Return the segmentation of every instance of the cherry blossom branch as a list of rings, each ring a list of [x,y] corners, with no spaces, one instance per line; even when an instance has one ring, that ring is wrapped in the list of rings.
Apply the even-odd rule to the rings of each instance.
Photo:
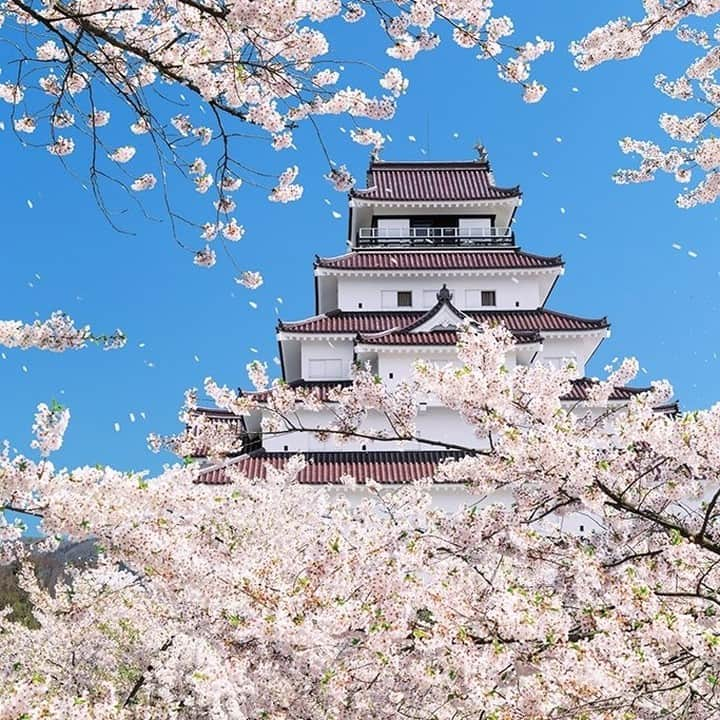
[[[76,328],[73,320],[66,314],[61,311],[56,311],[45,321],[37,320],[31,324],[26,324],[19,321],[0,321],[0,345],[10,348],[47,350],[59,352],[71,349],[75,350],[84,348],[89,344],[96,344],[107,350],[122,348],[126,342],[126,337],[121,330],[117,330],[113,333],[108,335],[99,335],[93,334],[89,326]]]

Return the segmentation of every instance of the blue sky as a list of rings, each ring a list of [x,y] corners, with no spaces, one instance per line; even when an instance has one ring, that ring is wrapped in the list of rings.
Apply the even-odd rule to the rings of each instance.
[[[234,284],[231,264],[222,261],[212,270],[198,269],[174,243],[166,223],[147,220],[133,210],[118,217],[132,235],[113,231],[89,192],[44,151],[21,148],[12,132],[0,132],[4,177],[0,203],[3,252],[0,318],[32,320],[59,308],[100,332],[122,327],[130,339],[126,348],[112,353],[95,349],[61,354],[7,350],[0,362],[0,436],[28,452],[33,411],[38,402],[56,399],[72,408],[71,424],[58,463],[107,463],[127,468],[158,467],[172,458],[152,455],[144,444],[148,431],[168,433],[178,430],[177,413],[185,387],[200,386],[207,374],[228,385],[246,384],[244,366],[254,357],[272,362],[276,351],[274,328],[277,318],[296,319],[313,314],[313,256],[340,254],[345,248],[346,200],[323,180],[323,158],[309,131],[297,135],[299,150],[271,156],[256,143],[247,147],[247,161],[278,169],[298,162],[305,191],[303,200],[287,207],[266,203],[263,191],[247,188],[238,193],[238,216],[248,229],[235,254],[241,267],[262,270],[266,283],[254,293]],[[637,13],[639,2],[628,0],[593,4],[552,1],[529,4],[516,19],[518,40],[539,35],[556,41],[556,53],[536,63],[535,76],[551,88],[540,105],[523,105],[518,88],[497,80],[494,68],[446,41],[441,48],[403,67],[411,82],[396,118],[382,127],[392,138],[382,155],[387,159],[467,159],[479,138],[487,145],[499,185],[521,184],[525,197],[515,225],[519,243],[529,252],[564,255],[567,270],[547,304],[554,309],[592,317],[608,315],[613,333],[594,357],[591,371],[597,375],[612,358],[636,354],[646,372],[639,379],[670,378],[684,409],[705,407],[720,399],[720,301],[719,207],[678,210],[673,203],[679,186],[667,178],[643,186],[617,187],[609,178],[615,169],[633,161],[621,155],[616,141],[625,135],[662,140],[656,118],[661,111],[685,111],[653,89],[651,80],[658,71],[673,76],[696,52],[666,37],[637,60],[606,65],[586,74],[574,70],[567,44],[609,16]],[[346,163],[360,179],[367,164],[367,149],[353,145],[338,127],[351,125],[342,119],[322,125],[333,159]],[[370,27],[350,47],[379,47],[380,35]],[[379,48],[368,60],[390,67]],[[345,28],[338,31],[347,43],[356,31]],[[498,2],[499,9],[511,12],[519,4]],[[9,126],[9,108],[2,106],[0,118]]]

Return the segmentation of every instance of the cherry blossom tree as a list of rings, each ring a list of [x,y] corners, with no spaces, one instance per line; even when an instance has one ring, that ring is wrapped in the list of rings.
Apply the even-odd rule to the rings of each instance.
[[[337,190],[348,190],[355,181],[345,166],[332,161],[323,139],[321,116],[349,116],[353,126],[349,133],[355,142],[378,148],[385,142],[382,132],[364,124],[390,119],[409,82],[399,68],[391,65],[412,60],[418,53],[435,48],[446,30],[457,44],[496,64],[501,79],[521,85],[526,102],[540,101],[546,88],[530,77],[531,64],[553,46],[542,38],[522,43],[512,42],[513,20],[493,13],[493,0],[451,0],[440,5],[426,0],[403,3],[327,0],[263,0],[167,0],[129,4],[118,0],[81,0],[47,3],[36,0],[8,0],[0,9],[7,59],[0,97],[12,106],[12,127],[24,143],[39,146],[66,163],[80,146],[85,149],[81,162],[90,164],[89,179],[103,209],[107,188],[118,186],[133,197],[160,191],[176,240],[193,252],[195,263],[206,268],[216,263],[215,239],[227,247],[241,239],[245,230],[235,215],[237,203],[234,196],[244,182],[266,188],[270,202],[286,203],[299,199],[303,191],[294,162],[278,177],[245,161],[247,143],[261,140],[274,152],[294,148],[294,132],[303,122],[312,128],[328,162],[327,178]],[[368,25],[379,23],[387,45],[388,65],[378,69],[357,52],[374,39]],[[186,206],[178,178],[202,195],[213,196],[199,218],[178,208]],[[354,25],[354,41],[334,40],[341,20]],[[253,284],[252,272],[237,281]]]
[[[117,349],[125,346],[126,338],[123,332],[119,329],[108,335],[95,335],[89,326],[77,328],[73,320],[66,314],[61,311],[56,311],[45,321],[37,320],[30,324],[19,321],[0,320],[0,346],[26,350],[31,348],[59,352],[70,349],[84,349],[89,343],[101,346],[105,349]]]
[[[610,60],[623,60],[638,56],[656,37],[673,32],[679,41],[697,46],[699,55],[691,64],[673,77],[663,74],[655,75],[655,86],[668,97],[685,103],[693,109],[681,115],[664,112],[659,119],[660,126],[675,144],[666,149],[654,142],[626,137],[619,142],[622,152],[639,155],[640,161],[638,168],[619,170],[614,177],[617,183],[638,183],[653,180],[659,172],[669,173],[684,187],[677,199],[677,204],[684,208],[715,202],[720,194],[720,140],[714,135],[720,124],[720,88],[716,76],[720,63],[720,29],[710,26],[710,21],[716,22],[720,7],[718,0],[643,0],[644,15],[636,20],[626,17],[620,17],[594,29],[570,48],[579,69],[588,70]]]
[[[40,407],[34,426],[39,460],[3,452],[0,467],[4,505],[39,514],[48,537],[94,537],[100,551],[97,565],[73,571],[49,594],[26,568],[19,579],[30,598],[36,623],[21,625],[6,614],[0,624],[0,718],[480,718],[497,720],[719,718],[719,677],[720,487],[720,408],[676,415],[656,411],[672,392],[665,382],[632,399],[622,412],[569,410],[557,399],[569,389],[571,369],[503,366],[512,338],[498,327],[461,332],[457,365],[419,364],[395,394],[360,369],[351,388],[337,392],[330,434],[361,433],[368,406],[393,415],[397,438],[415,438],[416,393],[432,394],[464,417],[488,443],[440,466],[434,482],[464,482],[476,497],[453,513],[434,508],[426,483],[391,489],[371,483],[339,494],[295,482],[304,460],[298,456],[262,480],[230,474],[227,486],[198,485],[194,465],[168,467],[158,478],[99,466],[62,470],[47,458],[59,445],[67,419],[66,409]],[[319,399],[278,384],[267,389],[278,418],[298,403],[319,410]],[[602,407],[615,383],[627,380],[637,368],[630,360],[594,388],[593,403]],[[582,537],[563,530],[558,516],[583,512],[593,529]],[[208,381],[221,406],[248,413],[247,400]],[[1,528],[5,556],[24,554],[16,524]],[[250,368],[257,385],[266,385],[261,365]],[[185,401],[189,413],[195,404],[192,392]],[[513,501],[498,502],[499,490]]]

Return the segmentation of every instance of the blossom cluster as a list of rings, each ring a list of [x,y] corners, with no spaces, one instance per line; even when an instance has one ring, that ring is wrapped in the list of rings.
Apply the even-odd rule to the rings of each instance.
[[[657,396],[637,394],[609,425],[593,415],[567,411],[557,399],[567,390],[572,373],[543,366],[504,368],[504,359],[513,339],[500,328],[461,331],[457,364],[422,363],[395,393],[362,367],[351,385],[331,392],[333,431],[351,429],[375,408],[390,413],[401,437],[412,436],[418,397],[436,396],[494,442],[485,449],[442,463],[433,481],[466,485],[473,501],[451,510],[434,503],[429,481],[392,487],[346,479],[345,493],[297,482],[307,462],[299,455],[280,467],[268,463],[263,478],[245,476],[226,462],[227,485],[200,485],[195,464],[168,467],[157,477],[95,465],[66,470],[5,451],[0,454],[1,502],[42,512],[45,533],[97,542],[97,562],[68,571],[50,591],[24,563],[17,579],[29,602],[34,622],[21,624],[6,610],[0,616],[0,714],[5,717],[150,719],[243,718],[411,717],[582,718],[590,719],[671,717],[679,706],[687,718],[714,718],[718,671],[716,589],[720,580],[719,444],[720,404],[706,411],[673,415],[656,411]],[[238,414],[262,407],[291,418],[299,402],[317,410],[323,404],[303,389],[268,383],[263,365],[247,368],[261,391],[241,396],[208,380],[204,389],[220,406]],[[55,449],[67,418],[60,409],[40,408],[35,429],[50,440],[41,453]],[[580,512],[593,529],[581,536],[563,528],[558,516]],[[25,557],[16,529],[2,525],[0,543]],[[181,418],[187,424],[199,410],[195,390],[187,395]],[[609,382],[625,381],[636,369],[632,361],[621,365]]]
[[[115,349],[123,347],[126,342],[126,337],[120,329],[109,335],[94,335],[89,325],[77,329],[73,320],[65,313],[61,311],[54,311],[46,321],[37,320],[30,324],[12,320],[0,320],[0,345],[10,348],[17,348],[25,350],[33,348],[58,352],[70,349],[81,349],[86,347],[89,342],[100,345],[105,349]]]
[[[295,148],[293,133],[300,122],[322,115],[348,115],[352,122],[389,120],[395,115],[397,99],[407,91],[410,81],[395,63],[380,67],[368,61],[366,52],[353,59],[362,42],[332,48],[325,26],[340,17],[349,23],[380,21],[388,36],[387,57],[405,62],[438,46],[444,30],[460,45],[497,64],[501,78],[521,86],[526,102],[538,102],[546,88],[530,77],[533,63],[554,47],[544,39],[521,43],[511,40],[515,27],[510,17],[494,15],[492,0],[454,0],[439,4],[425,0],[381,6],[368,1],[341,3],[336,0],[310,0],[294,3],[285,0],[209,2],[169,0],[131,10],[116,0],[97,0],[79,5],[34,4],[26,0],[10,0],[2,7],[1,21],[19,26],[16,63],[21,72],[0,84],[0,100],[12,105],[12,122],[17,133],[38,135],[49,153],[65,160],[85,143],[92,145],[93,176],[116,178],[133,193],[157,192],[159,184],[177,216],[168,171],[172,166],[199,194],[214,196],[201,222],[181,214],[201,229],[201,241],[207,241],[205,226],[225,224],[224,240],[239,240],[236,221],[229,219],[236,202],[228,197],[244,177],[266,188],[272,202],[288,203],[302,197],[302,184],[282,181],[268,187],[268,173],[246,167],[242,143],[249,134],[263,138],[277,151]],[[332,57],[348,57],[371,78],[373,89],[343,84],[345,65]],[[348,133],[354,142],[379,148],[385,139],[379,129],[361,124]],[[335,188],[344,192],[355,182],[351,175],[330,162],[329,178]],[[216,254],[181,237],[181,243],[196,248],[195,262],[204,267],[214,263]],[[102,106],[113,97],[134,113],[129,123],[122,113]],[[235,130],[242,123],[253,126],[249,132]],[[202,102],[200,108],[186,96],[191,93]],[[207,171],[207,166],[218,168],[218,177]],[[206,159],[191,161],[201,151]],[[353,82],[366,82],[359,73]]]
[[[720,152],[714,135],[720,124],[720,85],[716,77],[720,64],[720,27],[712,32],[685,24],[686,20],[706,19],[720,13],[720,2],[716,0],[703,0],[695,2],[676,2],[672,0],[654,0],[643,3],[645,15],[636,21],[623,16],[594,29],[570,48],[579,69],[588,70],[606,61],[627,59],[638,56],[651,41],[665,33],[674,32],[678,40],[700,47],[704,53],[690,64],[674,79],[662,74],[655,76],[655,86],[670,98],[693,105],[695,112],[682,115],[663,113],[659,119],[660,126],[672,141],[682,143],[665,150],[655,143],[628,138],[620,141],[622,152],[638,154],[640,167],[620,170],[615,174],[615,181],[621,184],[652,181],[658,173],[667,173],[684,186],[676,201],[680,207],[687,208],[715,202],[720,195]],[[693,186],[693,171],[699,167],[701,171]]]

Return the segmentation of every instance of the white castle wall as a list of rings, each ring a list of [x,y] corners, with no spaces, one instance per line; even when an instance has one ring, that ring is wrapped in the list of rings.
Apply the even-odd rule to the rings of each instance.
[[[332,436],[326,441],[319,439],[311,432],[295,432],[275,436],[265,435],[263,442],[264,448],[269,452],[324,452],[345,451],[440,450],[445,448],[414,441],[378,441],[357,437],[350,438],[344,441]],[[417,437],[473,448],[486,447],[487,440],[476,436],[473,427],[463,421],[456,412],[436,405],[428,405],[426,410],[421,410],[416,419]],[[331,412],[327,410],[314,413],[299,408],[296,415],[304,428],[325,428],[332,425],[334,419]],[[379,430],[385,430],[392,436],[392,431],[386,419],[378,413],[370,411],[361,431],[373,434]]]
[[[398,308],[404,310],[427,310],[437,303],[436,293],[445,282],[453,294],[453,303],[461,310],[482,310],[478,295],[480,291],[496,291],[496,307],[487,309],[534,309],[541,305],[544,299],[540,290],[541,281],[539,276],[523,275],[480,275],[447,276],[439,272],[431,277],[338,277],[338,308],[347,311],[370,311],[398,309],[393,297],[383,296],[383,291],[393,295],[399,291],[412,291],[412,307]]]
[[[353,343],[349,340],[338,340],[334,341],[319,337],[318,339],[308,340],[303,340],[301,347],[301,363],[302,377],[307,380],[338,380],[350,378],[353,359]],[[323,370],[323,363],[318,361],[334,361],[339,361],[326,363]]]

